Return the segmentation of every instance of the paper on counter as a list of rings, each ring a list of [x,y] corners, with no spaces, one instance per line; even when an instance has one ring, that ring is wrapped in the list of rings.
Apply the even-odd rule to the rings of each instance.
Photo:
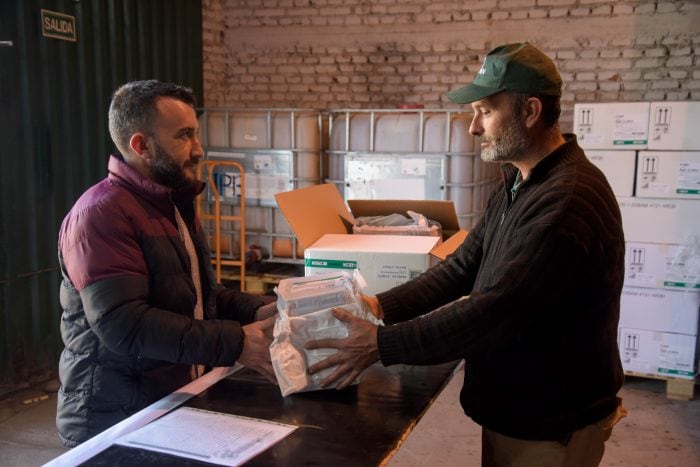
[[[213,412],[187,407],[178,409],[138,430],[119,439],[116,443],[131,447],[140,448],[203,461],[220,465],[235,466],[242,464],[286,437],[298,427],[291,425],[221,413]]]

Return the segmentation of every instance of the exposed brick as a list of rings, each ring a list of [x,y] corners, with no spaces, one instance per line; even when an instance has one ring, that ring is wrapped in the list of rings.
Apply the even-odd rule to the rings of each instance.
[[[528,17],[532,19],[537,19],[546,18],[548,15],[548,11],[545,9],[540,8],[536,9],[528,10]]]
[[[634,14],[642,23],[662,14],[664,22],[681,12],[698,12],[700,5],[696,2],[664,2],[644,0],[477,0],[466,2],[451,0],[375,0],[371,2],[356,0],[208,0],[204,2],[202,40],[205,105],[274,106],[312,106],[317,108],[348,107],[391,107],[408,102],[422,103],[427,108],[448,108],[453,105],[445,100],[444,92],[469,82],[480,67],[484,56],[498,41],[490,35],[473,41],[469,32],[471,27],[486,28],[493,20],[500,27],[514,27],[528,18],[543,21],[569,19],[572,33],[553,36],[545,26],[535,39],[546,54],[555,60],[564,81],[561,126],[572,123],[572,103],[582,100],[680,100],[700,97],[700,35],[696,29],[684,30],[672,27],[664,32],[619,29],[614,35],[585,33],[587,23],[595,18],[596,24],[605,24],[605,19]],[[318,35],[317,46],[310,46],[313,28],[354,26],[347,34],[356,34],[364,28],[373,34],[377,25],[404,25],[411,24],[413,37],[408,40],[396,40],[390,27],[377,41]],[[250,45],[244,48],[235,39],[236,27],[246,27],[262,35],[283,35],[289,26],[309,27],[306,37],[289,36],[287,43],[276,46]],[[446,42],[440,33],[430,31],[437,23],[465,28],[464,38]]]
[[[594,81],[596,78],[596,74],[592,72],[582,72],[576,74],[576,80],[579,81]]]
[[[651,89],[675,89],[679,88],[680,84],[678,80],[654,80],[651,84]]]
[[[635,9],[634,13],[637,15],[647,15],[655,12],[656,6],[656,2],[652,2],[654,3],[643,3],[636,6]]]
[[[693,64],[693,57],[689,56],[682,56],[680,57],[673,57],[669,58],[666,62],[666,67],[691,67]]]
[[[677,7],[676,2],[664,1],[658,1],[657,4],[656,11],[659,13],[666,13],[673,12],[677,10]]]
[[[639,59],[635,61],[634,66],[637,68],[654,68],[662,66],[664,62],[663,58],[649,58],[647,59]]]
[[[614,5],[613,6],[613,14],[616,15],[629,15],[633,13],[634,13],[634,7],[631,5],[618,3]]]
[[[566,8],[552,8],[549,12],[549,17],[552,18],[566,17],[570,11]]]

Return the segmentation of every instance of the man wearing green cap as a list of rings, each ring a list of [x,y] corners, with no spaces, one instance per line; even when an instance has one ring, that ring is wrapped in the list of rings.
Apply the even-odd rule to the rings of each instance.
[[[503,185],[494,193],[481,220],[455,254],[411,281],[374,296],[364,296],[372,311],[388,325],[378,327],[336,309],[336,316],[351,327],[347,339],[321,340],[308,343],[309,348],[329,347],[339,349],[336,354],[310,368],[311,372],[338,365],[324,383],[338,382],[339,390],[350,384],[363,369],[379,360],[383,365],[404,364],[426,365],[465,359],[465,378],[460,400],[466,414],[482,426],[482,466],[598,466],[614,424],[626,414],[617,395],[624,379],[617,344],[620,297],[624,273],[624,240],[619,206],[605,177],[585,156],[574,135],[562,134],[558,124],[562,81],[553,62],[534,46],[525,43],[504,45],[491,51],[471,84],[447,94],[450,101],[471,105],[475,114],[469,131],[481,139],[481,159],[502,163]]]

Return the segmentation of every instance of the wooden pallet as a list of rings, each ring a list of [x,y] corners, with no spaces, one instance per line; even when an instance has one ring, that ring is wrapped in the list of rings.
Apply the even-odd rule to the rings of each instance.
[[[666,398],[674,400],[682,400],[686,401],[694,399],[695,379],[689,379],[677,378],[670,376],[664,376],[646,373],[630,371],[624,371],[625,375],[666,381]]]

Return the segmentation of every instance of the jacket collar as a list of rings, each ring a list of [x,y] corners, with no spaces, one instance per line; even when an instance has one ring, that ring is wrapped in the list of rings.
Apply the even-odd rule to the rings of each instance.
[[[529,180],[538,180],[546,177],[548,172],[554,167],[568,160],[577,153],[578,146],[577,139],[575,134],[567,133],[563,135],[565,142],[538,162],[531,170],[528,179],[523,181],[523,185],[527,184]],[[511,163],[504,163],[501,167],[506,190],[508,192],[512,186],[519,170]]]
[[[193,202],[195,197],[203,191],[206,185],[199,181],[182,189],[174,190],[157,183],[145,177],[124,161],[122,155],[116,154],[110,156],[108,164],[108,177],[110,181],[124,185],[133,193],[142,199],[154,205],[159,211],[167,213],[174,219],[174,212],[171,205],[176,204],[181,211],[189,212],[193,210]]]

